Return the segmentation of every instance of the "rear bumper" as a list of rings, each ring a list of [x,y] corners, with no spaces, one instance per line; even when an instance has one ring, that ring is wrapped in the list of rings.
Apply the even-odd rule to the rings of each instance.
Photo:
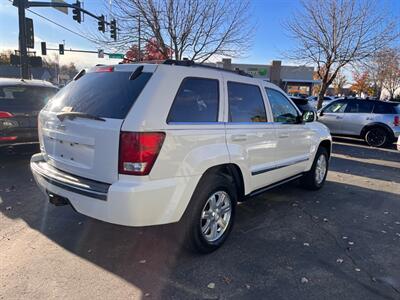
[[[112,184],[103,183],[75,176],[59,170],[46,163],[42,154],[35,154],[31,160],[31,170],[38,185],[45,194],[51,193],[66,198],[75,210],[83,214],[106,222],[128,226],[146,226],[173,223],[180,220],[189,202],[200,176],[180,177],[156,180],[148,180],[132,181],[132,176],[124,177]]]

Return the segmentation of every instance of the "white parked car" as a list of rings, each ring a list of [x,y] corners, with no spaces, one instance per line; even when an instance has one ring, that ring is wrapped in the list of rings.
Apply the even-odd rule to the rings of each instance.
[[[49,197],[51,203],[58,205],[70,204],[78,212],[107,222],[130,226],[143,226],[181,222],[187,237],[187,245],[203,253],[214,251],[224,242],[231,231],[235,216],[236,203],[280,184],[299,178],[305,188],[318,189],[323,185],[327,174],[331,147],[331,136],[326,126],[315,121],[314,112],[306,112],[303,116],[282,90],[270,83],[231,72],[185,62],[167,61],[163,64],[124,64],[113,66],[99,66],[87,72],[81,72],[48,103],[39,115],[39,131],[41,152],[31,158],[31,168],[38,184]]]

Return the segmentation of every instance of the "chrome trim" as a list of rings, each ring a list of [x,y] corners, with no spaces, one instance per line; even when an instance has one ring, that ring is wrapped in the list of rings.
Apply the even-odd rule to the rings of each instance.
[[[308,158],[301,158],[287,163],[279,164],[278,165],[262,169],[256,171],[252,171],[251,174],[253,176],[257,175],[271,171],[282,168],[286,167],[303,162],[307,161],[310,159]]]
[[[251,126],[259,125],[257,126],[264,125],[272,125],[276,123],[272,122],[229,122],[217,121],[215,122],[170,122],[166,124],[171,125],[253,125]]]
[[[172,122],[166,123],[169,125],[224,125],[224,122],[221,122],[217,121],[215,122]]]
[[[37,176],[39,176],[45,180],[49,183],[53,185],[72,192],[105,201],[107,200],[107,195],[110,184],[105,183],[77,176],[64,172],[53,167],[46,162],[42,159],[37,159],[40,157],[33,156],[30,164],[32,172]]]
[[[256,125],[260,126],[261,125],[273,125],[273,122],[225,122],[226,125],[252,125],[252,126]]]

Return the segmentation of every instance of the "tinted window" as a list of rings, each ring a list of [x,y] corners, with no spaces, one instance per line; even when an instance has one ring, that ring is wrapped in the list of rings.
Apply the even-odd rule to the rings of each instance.
[[[144,87],[151,76],[151,73],[143,73],[133,80],[129,79],[131,72],[91,72],[84,75],[76,81],[72,81],[59,92],[49,103],[46,107],[47,110],[58,112],[65,107],[72,107],[72,112],[80,112],[90,114],[96,116],[108,118],[124,119]]]
[[[258,86],[247,84],[232,82],[228,82],[229,113],[229,118],[231,122],[266,122],[267,120],[265,108],[263,98],[260,90]]]
[[[199,78],[185,78],[182,83],[174,100],[167,119],[167,122],[214,122],[218,121],[219,95],[219,80]]]
[[[27,108],[30,110],[41,110],[46,104],[51,97],[56,94],[57,90],[56,88],[47,87],[29,86],[24,86],[16,85],[14,86],[6,86],[0,87],[0,108]]]
[[[382,103],[376,102],[374,108],[373,112],[376,114],[393,114],[400,113],[400,105],[398,104],[386,103]]]
[[[291,123],[296,123],[298,120],[298,112],[290,101],[281,93],[277,91],[272,89],[266,88],[266,90],[271,107],[274,118],[274,122]]]
[[[343,101],[335,101],[335,102],[329,105],[325,108],[324,107],[323,112],[328,113],[342,113],[345,111],[347,104],[347,102]]]
[[[374,103],[370,101],[366,100],[359,100],[355,101],[350,101],[347,106],[345,112],[348,113],[371,113],[374,105]]]

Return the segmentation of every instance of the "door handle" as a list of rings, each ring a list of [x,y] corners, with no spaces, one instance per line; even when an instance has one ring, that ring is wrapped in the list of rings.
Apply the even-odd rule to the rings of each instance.
[[[337,116],[336,115],[336,119],[343,119],[343,117]]]
[[[287,133],[282,133],[277,136],[280,138],[288,138],[289,136],[289,134]]]
[[[246,141],[247,139],[247,135],[243,134],[239,134],[237,135],[232,135],[231,139],[233,140],[231,141]]]

